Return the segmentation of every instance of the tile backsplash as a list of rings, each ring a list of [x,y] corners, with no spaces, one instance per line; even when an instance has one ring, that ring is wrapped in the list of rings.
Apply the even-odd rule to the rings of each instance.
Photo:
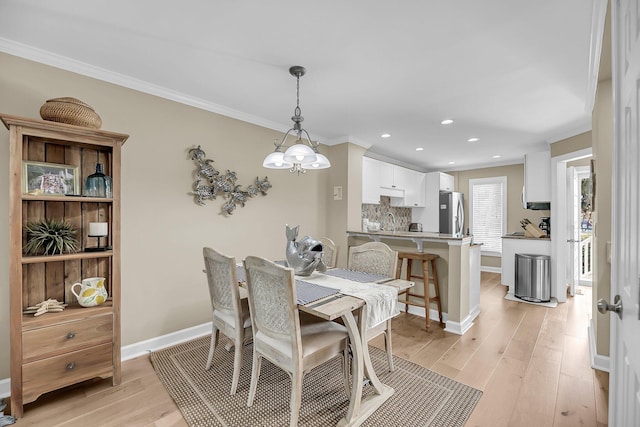
[[[411,208],[399,207],[390,206],[390,197],[386,196],[380,196],[380,205],[374,204],[362,204],[362,218],[366,218],[372,222],[379,222],[384,229],[388,229],[391,225],[391,218],[387,213],[391,213],[395,216],[396,224],[396,231],[407,231],[412,218],[412,212]]]

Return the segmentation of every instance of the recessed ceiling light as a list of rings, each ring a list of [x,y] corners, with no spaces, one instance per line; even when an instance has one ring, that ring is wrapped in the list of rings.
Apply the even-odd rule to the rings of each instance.
[[[493,155],[492,158],[497,159],[497,158],[501,158],[501,155]]]
[[[471,137],[473,138],[469,138],[468,141],[469,142],[475,142],[479,141],[479,138],[475,137]]]
[[[453,120],[451,119],[445,119],[441,121],[441,124],[444,125],[448,125],[453,123]]]
[[[380,135],[382,139],[383,138],[389,138],[391,135],[388,133],[384,133]]]
[[[414,150],[418,151],[422,151],[425,149],[423,147],[419,147]]]
[[[456,163],[453,161],[448,162],[449,165],[452,165]]]

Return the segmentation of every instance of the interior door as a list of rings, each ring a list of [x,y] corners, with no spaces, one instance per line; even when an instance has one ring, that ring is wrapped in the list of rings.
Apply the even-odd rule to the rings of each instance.
[[[621,313],[611,313],[611,357],[609,420],[609,426],[640,426],[640,356],[639,283],[639,272],[640,258],[638,248],[640,237],[638,223],[640,217],[639,200],[640,185],[638,169],[639,161],[639,126],[640,56],[639,24],[640,20],[640,0],[613,0],[612,5],[612,35],[613,47],[612,56],[614,131],[613,152],[612,242],[611,299],[619,295],[622,307]]]

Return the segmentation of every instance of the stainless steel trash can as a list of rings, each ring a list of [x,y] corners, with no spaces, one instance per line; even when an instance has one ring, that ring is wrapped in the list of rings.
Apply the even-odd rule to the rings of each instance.
[[[515,254],[515,296],[523,300],[531,302],[550,302],[550,281],[551,277],[550,264],[550,256],[545,255],[525,254]]]

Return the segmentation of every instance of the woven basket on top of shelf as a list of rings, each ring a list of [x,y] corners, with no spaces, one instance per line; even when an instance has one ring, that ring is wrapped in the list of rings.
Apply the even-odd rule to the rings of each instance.
[[[45,120],[98,129],[102,126],[102,121],[100,117],[91,106],[77,99],[69,97],[49,99],[40,107],[40,115]]]

